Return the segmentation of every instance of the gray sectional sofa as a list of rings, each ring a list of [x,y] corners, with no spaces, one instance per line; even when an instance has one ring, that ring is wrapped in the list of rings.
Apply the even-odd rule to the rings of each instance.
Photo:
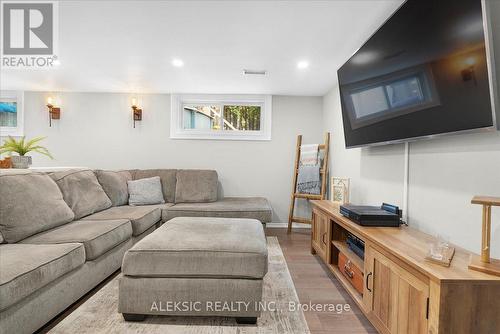
[[[149,170],[111,171],[73,170],[44,173],[34,172],[0,173],[0,327],[4,333],[29,333],[38,329],[120,268],[125,252],[137,242],[163,223],[175,217],[206,217],[253,218],[265,223],[272,221],[272,209],[265,198],[218,198],[218,179],[216,171],[204,170],[188,170],[157,169]],[[155,176],[160,177],[165,204],[139,206],[128,206],[127,180],[141,179]]]

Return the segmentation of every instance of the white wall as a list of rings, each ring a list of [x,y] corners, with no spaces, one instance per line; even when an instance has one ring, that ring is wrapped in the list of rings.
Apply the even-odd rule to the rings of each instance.
[[[137,123],[136,129],[132,127],[132,113],[129,103],[131,95],[110,93],[67,93],[53,94],[60,98],[62,111],[61,119],[53,122],[53,126],[49,128],[45,102],[48,92],[25,92],[25,133],[27,137],[48,136],[44,143],[57,160],[53,160],[33,154],[34,166],[82,166],[107,169],[150,168],[204,168],[217,170],[225,196],[264,196],[270,200],[274,210],[273,222],[287,222],[295,149],[296,135],[301,133],[309,143],[322,141],[322,97],[303,97],[273,96],[272,140],[263,142],[249,141],[171,140],[169,136],[170,122],[170,94],[156,94],[139,96],[143,110],[143,121]]]
[[[434,235],[438,234],[450,239],[451,242],[477,253],[480,251],[481,236],[481,206],[469,204],[473,195],[485,195],[500,196],[500,132],[449,136],[436,139],[410,143],[409,186],[409,196],[408,211],[410,225]],[[351,177],[351,202],[361,204],[378,205],[382,202],[389,202],[402,206],[403,196],[404,156],[404,148],[403,144],[371,148],[361,148],[346,150],[345,147],[338,85],[323,97],[323,118],[326,129],[332,132],[333,138],[331,175]],[[498,87],[500,87],[500,1],[491,1],[493,32],[493,39]],[[500,208],[492,208],[492,256],[500,259]]]

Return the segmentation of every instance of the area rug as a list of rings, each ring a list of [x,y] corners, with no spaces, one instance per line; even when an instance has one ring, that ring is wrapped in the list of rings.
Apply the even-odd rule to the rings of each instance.
[[[117,313],[118,295],[118,276],[111,281],[53,328],[49,333],[142,333],[154,334],[158,333],[181,334],[270,334],[274,333],[307,334],[309,330],[303,313],[300,307],[289,307],[299,303],[298,297],[279,243],[276,237],[267,237],[269,260],[268,272],[264,279],[263,302],[273,302],[271,310],[263,311],[256,325],[237,325],[234,318],[210,317],[183,317],[149,316],[142,322],[125,322],[121,314]]]

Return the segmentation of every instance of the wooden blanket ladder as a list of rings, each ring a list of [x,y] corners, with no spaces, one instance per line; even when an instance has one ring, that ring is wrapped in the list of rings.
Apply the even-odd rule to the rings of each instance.
[[[292,226],[293,222],[305,224],[312,224],[312,219],[294,216],[294,211],[296,199],[317,200],[323,200],[326,196],[326,189],[328,173],[329,146],[330,138],[330,134],[328,131],[325,135],[324,144],[318,145],[318,150],[323,152],[323,158],[322,165],[320,169],[321,185],[320,194],[313,194],[297,193],[297,180],[299,169],[300,157],[302,141],[302,135],[298,135],[296,147],[296,155],[294,167],[292,189],[291,200],[289,212],[288,227],[288,233],[292,232]]]

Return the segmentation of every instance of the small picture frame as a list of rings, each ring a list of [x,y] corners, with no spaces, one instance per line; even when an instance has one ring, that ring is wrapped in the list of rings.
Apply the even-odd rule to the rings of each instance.
[[[341,204],[349,203],[349,193],[350,179],[348,178],[337,177],[333,176],[335,177],[331,177],[330,188],[330,197],[332,202],[338,205],[343,205]]]

